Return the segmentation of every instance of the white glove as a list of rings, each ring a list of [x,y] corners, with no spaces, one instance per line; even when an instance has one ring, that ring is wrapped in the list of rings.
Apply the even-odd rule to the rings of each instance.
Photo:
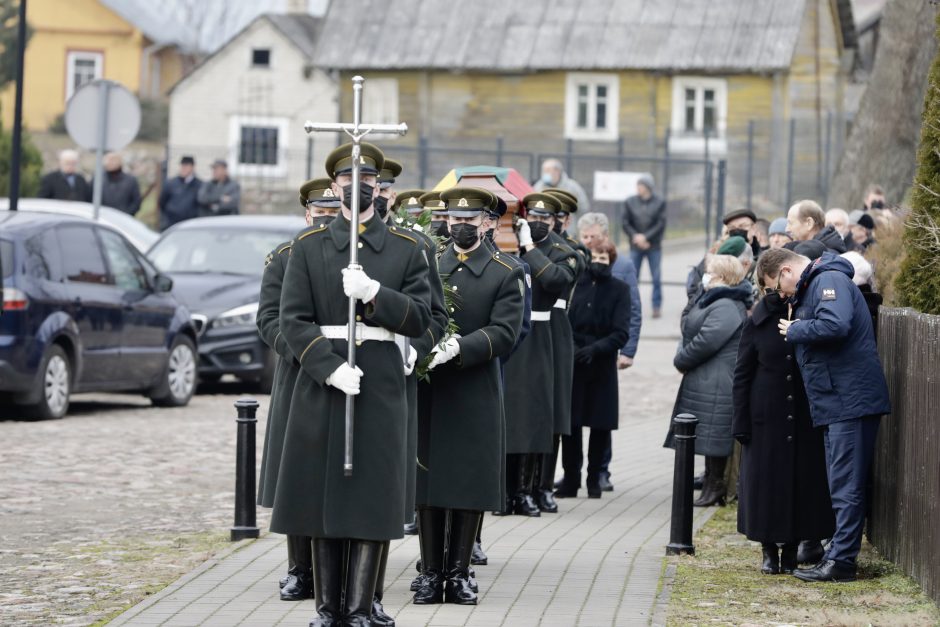
[[[363,375],[363,371],[357,366],[351,369],[348,364],[344,362],[330,375],[326,378],[325,383],[338,389],[348,395],[358,395],[360,392],[360,380]]]
[[[520,247],[531,246],[533,242],[529,225],[527,221],[521,218],[517,223],[518,227],[517,235]]]
[[[404,365],[404,372],[405,376],[410,376],[414,370],[414,369],[418,355],[416,351],[413,347],[409,346],[409,349],[407,361]]]
[[[369,278],[361,268],[345,268],[342,270],[343,278],[343,285],[344,291],[347,297],[355,298],[365,303],[372,301],[377,294],[380,288],[380,282]]]
[[[460,352],[460,346],[456,337],[451,337],[435,347],[432,351],[432,360],[429,365],[429,369],[433,369],[437,366],[447,362],[458,356]]]

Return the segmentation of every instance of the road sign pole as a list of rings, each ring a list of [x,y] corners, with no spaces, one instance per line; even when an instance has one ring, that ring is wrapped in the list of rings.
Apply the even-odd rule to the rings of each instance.
[[[10,176],[10,202],[9,207],[11,211],[17,211],[20,192],[22,140],[22,105],[24,78],[24,62],[26,43],[26,34],[27,30],[26,15],[27,0],[20,0],[17,31],[16,75],[12,148]]]
[[[103,161],[107,142],[109,97],[110,82],[102,80],[99,84],[98,101],[98,123],[97,128],[98,134],[96,152],[96,158],[93,191],[94,221],[98,220],[101,204],[104,172]]]

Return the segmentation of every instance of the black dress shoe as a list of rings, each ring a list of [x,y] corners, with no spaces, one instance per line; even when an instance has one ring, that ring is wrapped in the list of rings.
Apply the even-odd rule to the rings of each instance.
[[[611,492],[614,490],[614,486],[610,481],[608,473],[601,473],[599,477],[598,484],[602,492]]]
[[[380,600],[377,597],[374,599],[371,618],[371,625],[375,627],[395,627],[395,620],[386,613]]]
[[[412,522],[403,525],[403,531],[404,535],[418,535],[418,530],[416,522]]]
[[[475,542],[474,545],[470,563],[473,565],[488,565],[488,557],[483,550],[481,545],[479,542]]]
[[[444,598],[444,576],[442,572],[433,571],[422,575],[423,579],[421,587],[415,593],[413,600],[413,604],[438,604],[443,602]]]
[[[839,566],[834,560],[825,560],[814,567],[810,569],[798,569],[793,572],[793,575],[800,580],[810,582],[850,582],[856,580],[856,569],[852,567]]]
[[[425,581],[426,577],[422,572],[413,579],[410,585],[410,591],[417,592],[422,586],[426,585]]]
[[[528,493],[522,493],[513,497],[512,504],[512,513],[515,515],[522,515],[532,517],[539,517],[541,513],[538,507]]]
[[[470,584],[469,576],[466,572],[458,571],[453,571],[448,574],[445,585],[444,592],[444,599],[446,603],[450,603],[462,605],[477,605],[478,595],[473,590]]]
[[[554,495],[555,498],[577,498],[578,489],[580,489],[576,486],[569,485],[563,484],[555,490]]]
[[[284,601],[299,601],[311,598],[313,597],[313,580],[311,571],[305,572],[295,568],[288,574],[287,581],[284,586],[280,589],[280,599]]]
[[[761,573],[769,575],[776,575],[780,573],[780,562],[779,549],[775,543],[762,543],[762,553],[763,559],[761,567]]]
[[[538,490],[537,499],[537,506],[541,512],[550,513],[558,513],[558,506],[554,498],[551,490]]]
[[[816,565],[824,558],[825,552],[821,542],[817,540],[815,541],[800,541],[797,553],[797,561],[801,564],[809,564]]]
[[[284,586],[288,583],[290,576],[289,572],[288,575],[286,575],[282,578],[279,581],[279,588],[284,588]]]
[[[780,552],[780,572],[784,574],[793,574],[798,567],[797,552],[798,543],[788,543],[783,545]]]

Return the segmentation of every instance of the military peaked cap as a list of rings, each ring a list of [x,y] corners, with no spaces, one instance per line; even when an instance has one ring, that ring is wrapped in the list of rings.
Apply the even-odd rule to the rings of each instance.
[[[334,179],[339,175],[349,173],[352,168],[352,143],[346,143],[333,150],[328,156],[325,163],[327,175]],[[384,154],[376,145],[362,141],[360,155],[360,173],[376,175],[384,168],[385,159]]]
[[[341,205],[341,201],[334,193],[331,186],[333,180],[329,178],[317,178],[305,182],[300,188],[300,202],[301,206],[305,207],[310,203],[320,207],[329,208],[339,208]]]

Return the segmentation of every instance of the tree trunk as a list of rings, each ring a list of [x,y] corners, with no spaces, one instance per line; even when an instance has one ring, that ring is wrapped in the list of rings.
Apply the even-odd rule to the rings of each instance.
[[[868,185],[875,183],[883,185],[888,205],[899,203],[910,186],[914,175],[927,75],[937,47],[935,36],[937,7],[927,0],[889,0],[883,14],[878,48],[872,72],[830,189],[828,205],[852,210],[863,206],[865,192]]]

